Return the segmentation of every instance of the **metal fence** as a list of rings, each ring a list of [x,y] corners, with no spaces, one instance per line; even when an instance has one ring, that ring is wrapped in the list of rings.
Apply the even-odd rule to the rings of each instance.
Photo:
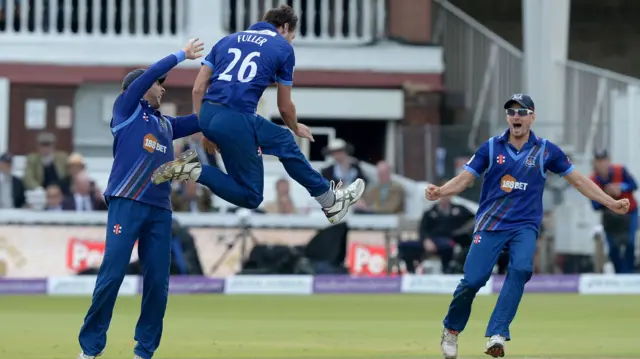
[[[446,71],[444,81],[447,89],[464,95],[466,108],[472,113],[469,135],[465,143],[471,150],[486,138],[483,132],[497,135],[504,126],[504,115],[501,110],[504,99],[511,94],[523,91],[523,52],[513,46],[446,0],[434,0],[434,40],[443,46]],[[633,139],[640,134],[640,129],[635,124],[634,104],[640,98],[637,94],[640,80],[595,67],[572,61],[556,64],[562,67],[565,79],[565,112],[557,130],[563,133],[561,145],[572,154],[575,164],[587,165],[593,150],[599,148],[613,148],[614,160],[624,161],[629,153],[635,153],[637,145]],[[544,125],[539,121],[536,126]]]

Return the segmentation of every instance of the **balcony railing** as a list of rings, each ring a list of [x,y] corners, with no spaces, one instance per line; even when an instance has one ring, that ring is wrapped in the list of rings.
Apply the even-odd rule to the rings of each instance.
[[[34,36],[48,35],[57,37],[64,36],[99,36],[106,37],[110,36],[123,37],[137,36],[156,37],[173,37],[180,36],[183,29],[184,13],[184,0],[5,0],[1,2],[7,5],[0,17],[0,32],[20,36]]]
[[[268,9],[276,7],[281,3],[286,3],[294,8],[299,17],[298,34],[296,43],[311,44],[327,44],[332,45],[343,44],[348,45],[372,43],[385,35],[386,8],[386,0],[290,0],[286,1],[274,0],[227,0],[229,5],[225,17],[225,29],[230,33],[241,31],[261,19],[263,15]]]
[[[195,34],[214,33],[221,35],[245,29],[252,23],[259,21],[266,10],[285,2],[294,7],[300,18],[297,44],[342,44],[353,45],[370,43],[384,36],[386,16],[386,0],[291,0],[287,1],[273,0],[0,0],[0,42],[28,38],[40,40],[45,38],[70,40],[74,38],[129,39],[136,42],[140,39],[165,41],[170,38],[183,40],[187,36]]]

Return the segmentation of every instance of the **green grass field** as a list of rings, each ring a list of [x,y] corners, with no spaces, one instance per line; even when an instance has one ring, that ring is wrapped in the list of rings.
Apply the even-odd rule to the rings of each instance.
[[[197,295],[170,297],[162,345],[154,358],[189,359],[194,358],[340,358],[377,359],[438,358],[441,321],[449,302],[450,296],[404,295],[378,295],[248,296]],[[526,295],[512,329],[513,340],[507,345],[507,358],[625,358],[640,357],[640,340],[637,333],[640,320],[640,298],[633,296]],[[0,359],[73,358],[78,354],[77,333],[91,298],[82,297],[20,297],[2,296],[0,300]],[[108,337],[105,359],[132,358],[133,332],[139,311],[140,297],[121,297],[118,302]],[[477,297],[469,326],[460,339],[460,358],[483,358],[484,330],[496,297]]]

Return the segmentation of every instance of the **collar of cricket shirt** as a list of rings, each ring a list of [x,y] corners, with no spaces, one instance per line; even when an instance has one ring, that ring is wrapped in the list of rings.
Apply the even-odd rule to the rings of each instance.
[[[540,139],[531,129],[530,131],[530,135],[527,143],[533,146],[539,144]],[[510,132],[508,128],[502,135],[498,137],[499,142],[508,143]]]
[[[276,29],[275,25],[272,24],[268,22],[262,21],[263,22],[258,22],[250,26],[248,30],[260,30],[269,29],[277,32]]]

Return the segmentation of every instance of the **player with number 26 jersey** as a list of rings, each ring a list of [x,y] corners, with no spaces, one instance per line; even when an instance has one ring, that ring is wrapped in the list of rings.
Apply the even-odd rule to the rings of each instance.
[[[213,71],[212,81],[203,99],[225,105],[232,109],[246,113],[255,113],[258,102],[266,88],[276,82],[289,86],[293,85],[293,75],[295,63],[295,55],[292,45],[284,38],[277,33],[274,26],[265,22],[258,22],[245,31],[232,34],[225,37],[216,44],[202,63],[207,66]]]
[[[291,132],[300,137],[314,140],[309,128],[297,121],[295,106],[291,98],[295,60],[292,42],[299,21],[292,8],[284,4],[277,8],[267,11],[262,21],[253,25],[248,29],[225,37],[215,44],[205,60],[195,81],[193,91],[193,106],[199,117],[199,125],[207,142],[206,147],[210,150],[218,148],[228,173],[223,172],[218,168],[193,162],[197,157],[197,153],[191,150],[184,153],[177,160],[166,163],[154,172],[153,182],[158,184],[175,179],[179,180],[192,179],[208,187],[215,195],[237,206],[252,209],[257,208],[263,200],[264,174],[262,154],[277,156],[291,178],[306,188],[310,195],[318,201],[330,223],[335,223],[341,220],[364,192],[365,184],[362,179],[358,179],[345,188],[330,183],[310,165],[298,146]],[[257,105],[266,88],[277,82],[277,105],[286,129],[256,114]]]

